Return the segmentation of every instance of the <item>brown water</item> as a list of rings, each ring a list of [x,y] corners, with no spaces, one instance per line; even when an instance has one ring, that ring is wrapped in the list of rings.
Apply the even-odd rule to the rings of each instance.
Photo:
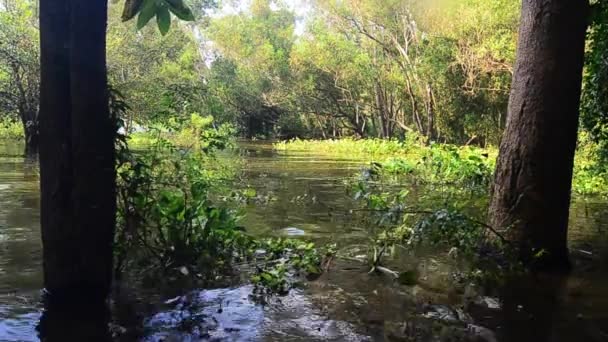
[[[455,340],[461,340],[448,328],[468,326],[469,330],[478,330],[489,341],[493,338],[504,341],[608,341],[608,228],[608,205],[600,200],[579,199],[572,205],[570,239],[576,265],[575,272],[567,277],[541,277],[516,280],[504,290],[488,294],[478,290],[464,293],[451,290],[451,264],[443,253],[414,259],[403,258],[403,269],[414,267],[421,271],[421,282],[413,287],[400,285],[388,277],[370,274],[365,264],[355,261],[337,261],[322,278],[264,305],[250,300],[251,286],[191,292],[162,306],[145,320],[145,341],[198,341],[202,340],[235,341],[413,341],[440,340],[442,334]],[[243,180],[269,199],[264,205],[248,205],[243,223],[252,233],[263,235],[299,236],[325,242],[335,242],[352,256],[363,255],[369,235],[367,226],[349,212],[356,205],[345,192],[344,180],[353,175],[363,165],[362,161],[330,158],[304,153],[276,154],[268,144],[241,144],[240,153],[244,160]],[[37,166],[21,157],[21,146],[0,143],[0,341],[38,341],[35,328],[42,308],[39,304],[41,282],[41,248],[39,234],[39,200]],[[492,334],[480,327],[491,328]],[[439,329],[431,322],[440,322]]]

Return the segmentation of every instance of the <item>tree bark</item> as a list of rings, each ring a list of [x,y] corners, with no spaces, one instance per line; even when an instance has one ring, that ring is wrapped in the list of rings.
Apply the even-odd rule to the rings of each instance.
[[[72,0],[71,17],[71,67],[70,72],[71,82],[72,164],[74,173],[72,213],[74,221],[80,235],[82,261],[78,271],[78,277],[86,279],[85,283],[105,297],[110,291],[112,264],[112,244],[114,235],[116,206],[114,142],[115,135],[114,126],[109,113],[109,95],[107,85],[106,48],[107,0]]]
[[[43,0],[40,5],[41,57],[40,154],[41,193],[41,228],[43,247],[44,284],[47,294],[47,306],[51,312],[59,308],[104,306],[110,290],[112,265],[112,246],[115,222],[115,205],[114,133],[109,111],[105,54],[105,38],[107,14],[107,2],[103,0]]]
[[[426,136],[429,143],[435,140],[435,105],[432,86],[430,83],[427,83],[427,103],[426,107],[427,111],[427,127]]]
[[[523,0],[515,73],[510,96],[507,121],[498,159],[489,212],[491,224],[496,227],[510,227],[510,237],[518,242],[523,260],[528,262],[534,253],[544,250],[543,267],[568,267],[567,232],[573,164],[577,135],[585,36],[588,3],[583,0]]]
[[[31,110],[33,111],[27,111],[21,115],[21,119],[24,131],[25,145],[25,156],[33,156],[37,154],[39,149],[39,128],[38,115],[37,111]]]

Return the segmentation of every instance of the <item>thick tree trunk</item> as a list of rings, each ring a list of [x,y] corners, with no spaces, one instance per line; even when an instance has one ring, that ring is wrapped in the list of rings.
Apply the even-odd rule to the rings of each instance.
[[[69,0],[46,0],[40,2],[41,79],[40,104],[40,157],[41,209],[41,230],[43,246],[43,263],[45,287],[51,293],[59,291],[72,280],[64,274],[71,268],[75,255],[75,247],[74,230],[71,213],[73,171],[71,165],[71,118],[69,39]]]
[[[546,252],[544,260],[547,267],[568,266],[567,231],[573,162],[577,133],[587,12],[588,4],[583,0],[523,0],[517,59],[508,110],[507,123],[500,149],[489,212],[491,222],[494,227],[510,227],[510,236],[520,243],[523,261],[528,261],[531,255],[542,250]]]
[[[112,266],[112,245],[114,234],[116,206],[114,148],[114,125],[109,114],[105,44],[106,40],[107,0],[72,0],[71,17],[71,83],[72,164],[74,172],[72,214],[79,237],[80,254],[83,259],[77,270],[79,279],[83,279],[89,290],[98,291],[97,295],[105,297],[110,289]]]
[[[40,156],[41,190],[41,227],[43,244],[44,284],[47,294],[47,311],[41,323],[57,317],[57,310],[63,312],[75,307],[104,307],[110,290],[112,265],[112,246],[115,222],[115,204],[114,138],[113,125],[109,116],[105,55],[105,41],[107,6],[106,0],[43,0],[40,5],[41,53]],[[97,313],[104,317],[102,308]],[[91,324],[102,328],[104,324]],[[46,329],[47,336],[54,336]]]

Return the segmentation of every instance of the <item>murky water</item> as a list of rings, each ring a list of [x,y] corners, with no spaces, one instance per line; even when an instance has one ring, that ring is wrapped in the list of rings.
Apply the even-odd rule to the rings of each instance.
[[[477,293],[458,293],[450,290],[449,265],[438,255],[404,261],[421,271],[421,284],[411,287],[403,286],[384,276],[368,274],[366,265],[355,261],[337,261],[322,278],[292,292],[286,297],[275,298],[262,305],[250,299],[250,286],[192,292],[167,302],[145,320],[145,341],[389,341],[436,340],[441,333],[456,337],[447,330],[425,335],[425,325],[430,321],[442,321],[447,326],[466,326],[489,342],[493,338],[505,341],[608,341],[608,205],[600,200],[578,199],[572,206],[570,239],[577,270],[569,277],[553,278],[518,279],[505,290],[489,294]],[[348,212],[356,205],[345,192],[343,181],[361,167],[362,161],[333,159],[304,153],[275,154],[269,144],[241,144],[240,153],[244,158],[244,179],[268,202],[263,205],[248,205],[243,223],[253,234],[299,236],[325,242],[336,242],[356,256],[369,237],[368,227]],[[41,284],[41,247],[39,235],[39,200],[37,166],[21,157],[21,146],[0,143],[0,341],[37,341],[36,325],[40,315],[39,295]],[[466,296],[475,297],[467,303]]]

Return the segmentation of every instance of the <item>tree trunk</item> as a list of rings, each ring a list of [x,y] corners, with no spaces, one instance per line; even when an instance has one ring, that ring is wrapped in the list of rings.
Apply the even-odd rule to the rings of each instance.
[[[429,143],[435,140],[435,105],[433,93],[432,86],[429,82],[427,85],[427,124],[426,138],[427,137]]]
[[[114,147],[115,129],[109,113],[109,95],[107,85],[106,56],[106,44],[107,0],[72,0],[71,19],[71,67],[70,71],[71,83],[72,165],[74,173],[72,213],[75,225],[78,229],[81,252],[83,259],[78,271],[78,279],[85,279],[85,283],[105,298],[110,290],[112,267],[112,244],[114,235],[116,206]]]
[[[383,139],[387,138],[385,117],[386,117],[385,113],[386,111],[384,99],[383,100],[382,88],[379,82],[377,80],[374,87],[375,93],[375,98],[378,116],[379,126],[380,130],[379,137]]]
[[[67,319],[56,312],[72,312],[76,315],[88,315],[74,308],[104,308],[110,290],[112,265],[112,246],[115,222],[114,128],[109,114],[105,54],[105,41],[107,6],[106,0],[45,0],[40,3],[41,57],[40,150],[41,196],[41,227],[43,247],[44,284],[46,292],[47,309],[40,325],[47,339],[58,340],[62,329],[44,323],[58,318]],[[104,318],[103,309],[90,311]],[[102,327],[104,324],[83,324]]]
[[[587,12],[588,4],[583,0],[523,0],[517,58],[508,109],[508,117],[497,164],[489,213],[492,226],[505,228],[510,227],[510,237],[518,242],[523,260],[529,262],[532,255],[544,249],[542,267],[568,267],[567,231],[573,163],[577,134]]]
[[[58,291],[64,287],[62,279],[67,283],[69,279],[63,275],[71,266],[75,247],[64,248],[73,241],[72,235],[74,230],[71,217],[71,201],[72,176],[71,159],[71,118],[69,39],[69,0],[44,0],[40,4],[41,81],[40,100],[40,157],[41,217],[41,230],[43,246],[43,265],[45,288],[51,293]]]
[[[39,149],[39,128],[38,115],[37,111],[25,111],[20,115],[24,131],[25,145],[25,156],[33,156],[37,154]]]
[[[416,98],[412,87],[411,82],[407,76],[406,78],[407,92],[409,96],[411,104],[412,110],[412,120],[416,126],[420,134],[424,135],[425,131],[420,118],[418,111],[418,107]]]

